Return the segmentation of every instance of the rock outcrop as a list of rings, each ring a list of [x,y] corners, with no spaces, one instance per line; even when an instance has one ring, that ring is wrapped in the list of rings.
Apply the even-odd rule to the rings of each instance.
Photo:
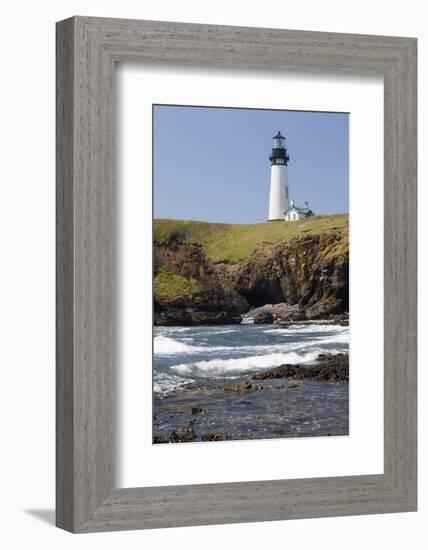
[[[326,381],[338,383],[339,382],[349,382],[349,358],[348,354],[341,353],[336,355],[322,354],[318,356],[316,365],[310,366],[289,364],[285,364],[268,371],[266,371],[253,375],[253,380],[267,380],[289,378],[296,380],[310,379]],[[288,387],[297,387],[288,385]]]
[[[212,263],[206,258],[201,246],[197,244],[187,244],[174,241],[160,245],[155,243],[154,250],[154,324],[159,325],[194,325],[239,324],[241,320],[241,314],[247,311],[249,306],[245,298],[231,286],[229,282],[221,279],[213,268]]]
[[[347,227],[318,234],[303,235],[284,242],[267,243],[259,244],[248,258],[234,262],[211,261],[205,254],[204,247],[196,242],[189,243],[177,235],[166,241],[154,243],[154,324],[166,325],[233,324],[241,322],[241,315],[251,308],[269,304],[286,303],[285,311],[271,318],[266,315],[260,316],[259,322],[285,321],[299,321],[311,319],[322,319],[348,313],[348,293],[349,247]]]
[[[272,324],[274,318],[272,313],[264,311],[260,312],[258,312],[254,317],[254,324]]]
[[[333,314],[339,314],[348,311],[348,279],[349,257],[348,232],[342,231],[319,235],[297,238],[285,243],[266,244],[257,248],[245,264],[241,268],[238,274],[235,287],[251,306],[260,306],[267,303],[284,302],[291,306],[299,305],[295,315],[296,319],[317,319]]]

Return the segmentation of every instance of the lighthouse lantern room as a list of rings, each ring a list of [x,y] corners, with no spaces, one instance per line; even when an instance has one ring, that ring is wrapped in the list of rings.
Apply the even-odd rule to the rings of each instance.
[[[284,213],[290,206],[288,190],[288,163],[290,159],[285,146],[285,138],[279,131],[273,138],[273,145],[272,152],[269,158],[271,165],[271,182],[270,186],[269,221],[284,220]]]

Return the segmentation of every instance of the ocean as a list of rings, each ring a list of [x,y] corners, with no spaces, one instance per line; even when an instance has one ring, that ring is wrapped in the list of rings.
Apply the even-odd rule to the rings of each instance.
[[[237,325],[180,327],[154,327],[154,356],[153,379],[155,396],[161,399],[188,383],[209,378],[231,379],[244,377],[258,371],[270,369],[285,363],[311,364],[320,353],[340,353],[349,351],[349,326],[333,325],[313,322],[309,324],[298,324],[282,327],[270,324],[266,325],[243,324]]]

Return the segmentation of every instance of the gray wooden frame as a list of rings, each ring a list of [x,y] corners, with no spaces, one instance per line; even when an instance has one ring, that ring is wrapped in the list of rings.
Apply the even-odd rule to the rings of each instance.
[[[416,39],[410,38],[341,34],[82,17],[76,17],[57,23],[57,457],[57,526],[73,532],[83,532],[258,521],[376,513],[414,511],[417,505],[416,263]],[[384,78],[385,288],[384,474],[378,475],[120,489],[114,487],[115,435],[114,431],[115,297],[115,216],[113,102],[115,62],[202,66],[255,71],[306,71],[380,75]]]

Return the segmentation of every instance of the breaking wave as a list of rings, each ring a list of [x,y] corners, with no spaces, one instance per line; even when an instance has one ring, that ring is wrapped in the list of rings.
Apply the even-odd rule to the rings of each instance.
[[[154,339],[154,355],[171,355],[185,353],[196,353],[204,350],[204,347],[196,346],[164,336],[156,336]]]
[[[283,353],[273,353],[262,355],[255,355],[247,357],[242,357],[225,359],[217,358],[213,359],[179,364],[169,368],[180,375],[211,376],[241,374],[264,369],[273,368],[285,363],[307,363],[315,360],[319,354],[325,351],[321,348],[316,348],[305,354],[300,354],[295,352]],[[330,350],[334,353],[338,353],[338,350]]]
[[[277,327],[261,325],[253,326],[155,327],[154,348],[154,391],[160,396],[164,396],[186,384],[199,378],[234,378],[262,370],[273,368],[285,363],[311,364],[321,353],[334,353],[349,352],[349,327],[337,325],[319,324],[307,325],[291,325],[287,327]]]

